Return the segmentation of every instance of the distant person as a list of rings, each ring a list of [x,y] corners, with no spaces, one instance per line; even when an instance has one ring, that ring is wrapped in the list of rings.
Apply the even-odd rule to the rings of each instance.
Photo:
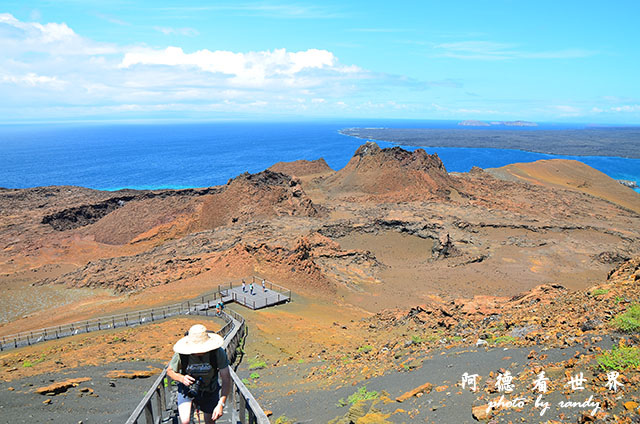
[[[254,288],[253,281],[252,284],[251,282],[249,286],[250,290],[250,294],[253,295],[254,295]]]
[[[246,292],[246,284],[243,278],[242,283],[242,291],[245,292]]]
[[[262,283],[263,292],[267,292],[266,291],[265,279],[262,279],[261,285]]]
[[[209,424],[213,423],[223,415],[223,409],[231,388],[231,380],[226,352],[222,348],[224,341],[222,337],[217,334],[208,332],[205,326],[198,324],[191,327],[187,335],[179,340],[172,348],[175,352],[167,368],[167,375],[178,383],[178,410],[181,424],[190,424],[193,403],[204,414],[204,423]],[[222,382],[221,395],[218,379],[218,374]]]

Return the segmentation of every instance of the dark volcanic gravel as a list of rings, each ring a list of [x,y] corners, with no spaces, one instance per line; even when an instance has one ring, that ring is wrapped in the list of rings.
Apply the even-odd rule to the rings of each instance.
[[[477,423],[471,413],[473,406],[484,405],[490,400],[500,398],[500,393],[487,395],[484,391],[472,392],[456,386],[464,372],[480,374],[478,388],[485,388],[489,383],[489,373],[502,369],[510,371],[515,377],[530,366],[531,362],[527,357],[531,350],[548,355],[545,360],[536,362],[545,365],[571,359],[577,352],[588,353],[582,345],[542,350],[542,346],[521,348],[472,348],[434,351],[425,358],[422,366],[409,372],[392,371],[382,376],[369,379],[352,386],[348,385],[335,390],[327,389],[323,390],[306,384],[287,388],[281,379],[293,379],[309,371],[310,364],[291,365],[262,370],[257,387],[251,389],[262,406],[273,411],[276,418],[284,415],[297,423],[325,423],[332,419],[347,414],[350,405],[339,407],[340,398],[345,400],[359,388],[365,385],[368,391],[387,392],[394,401],[390,403],[378,402],[377,407],[384,414],[390,414],[386,422],[399,423],[416,422],[425,423]],[[566,423],[575,422],[587,408],[560,409],[557,402],[569,400],[582,402],[591,395],[598,401],[601,397],[588,388],[598,384],[590,379],[585,383],[586,390],[570,393],[569,398],[559,391],[546,394],[544,400],[550,402],[551,408],[541,417],[539,408],[534,407],[535,396],[530,387],[514,379],[515,389],[513,393],[505,395],[506,400],[522,397],[527,397],[527,404],[519,411],[515,409],[504,410],[488,421],[494,423],[524,422],[529,423],[544,423],[550,420]],[[396,397],[427,382],[433,383],[433,391],[420,397],[413,397],[402,403],[395,402]],[[609,349],[614,341],[606,336],[597,346]],[[588,377],[588,369],[577,367],[568,371],[575,374],[583,370]],[[631,400],[632,394],[620,392],[620,399]],[[249,378],[250,371],[244,369],[239,372],[240,377]],[[563,378],[552,377],[557,385],[565,382]],[[435,389],[439,386],[447,386],[439,391]],[[295,389],[293,393],[286,393],[291,389]]]
[[[105,376],[111,370],[148,370],[150,366],[161,368],[165,364],[141,362],[118,362],[100,366],[81,367],[68,370],[64,369],[52,374],[47,374],[0,383],[0,423],[43,423],[50,422],[58,424],[68,423],[72,424],[113,423],[124,423],[154,381],[155,377],[132,379],[111,379]],[[35,393],[36,389],[57,382],[80,377],[90,377],[91,379],[54,396],[47,396]],[[92,389],[95,396],[82,392],[83,387]],[[42,403],[51,400],[49,404]]]

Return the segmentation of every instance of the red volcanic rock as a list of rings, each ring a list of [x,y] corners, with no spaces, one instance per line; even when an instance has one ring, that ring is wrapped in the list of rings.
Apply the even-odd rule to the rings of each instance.
[[[511,298],[508,303],[509,306],[522,305],[530,305],[538,303],[543,304],[548,304],[554,301],[561,295],[568,293],[567,289],[560,285],[554,284],[546,284],[537,286],[530,290],[517,296]]]
[[[335,194],[358,193],[373,195],[392,195],[394,200],[403,199],[417,199],[439,195],[445,195],[454,184],[437,154],[430,155],[420,148],[411,153],[399,147],[381,149],[376,143],[368,142],[359,148],[346,166],[335,174],[327,178],[326,185],[330,192]]]
[[[266,170],[256,174],[243,174],[229,181],[225,187],[218,193],[207,196],[203,203],[199,219],[199,229],[211,229],[222,226],[237,223],[245,223],[257,219],[284,216],[304,216],[308,217],[318,215],[318,210],[311,200],[309,199],[297,180],[287,175]]]
[[[319,243],[319,237],[311,237],[300,237],[297,241],[294,248],[290,249],[282,246],[275,246],[264,244],[249,244],[241,243],[236,245],[231,249],[223,253],[211,263],[213,271],[222,270],[226,268],[264,271],[286,284],[297,286],[301,290],[312,289],[317,295],[319,290],[323,293],[335,293],[336,285],[326,277],[315,261],[317,253],[326,252],[327,247]],[[302,281],[304,287],[299,286]]]
[[[293,176],[302,176],[325,173],[328,172],[333,172],[324,159],[321,158],[313,161],[303,160],[299,160],[291,162],[279,162],[268,168],[268,170]]]
[[[500,313],[503,305],[509,298],[503,297],[489,296],[483,295],[473,296],[473,299],[456,299],[454,303],[460,307],[459,312],[466,315],[488,315]]]

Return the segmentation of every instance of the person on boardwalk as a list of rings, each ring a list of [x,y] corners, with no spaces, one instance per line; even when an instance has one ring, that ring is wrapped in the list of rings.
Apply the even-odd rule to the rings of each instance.
[[[254,295],[254,290],[253,281],[252,284],[251,282],[249,286],[250,290],[250,294],[253,295]]]
[[[246,284],[243,278],[242,283],[242,291],[245,292],[246,292]]]
[[[226,353],[222,348],[224,340],[220,335],[206,331],[205,325],[197,324],[190,328],[188,334],[177,342],[173,348],[174,354],[167,367],[167,375],[178,383],[178,411],[181,424],[189,424],[191,419],[191,411],[194,403],[204,414],[204,423],[209,424],[213,423],[223,415],[223,409],[231,388],[231,381],[228,359]],[[222,382],[221,393],[218,376]]]
[[[266,291],[265,279],[262,279],[261,285],[262,283],[263,292],[267,292]]]

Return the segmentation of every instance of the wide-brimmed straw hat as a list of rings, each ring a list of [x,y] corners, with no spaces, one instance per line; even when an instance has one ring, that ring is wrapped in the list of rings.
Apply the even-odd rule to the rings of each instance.
[[[224,340],[221,336],[215,333],[208,332],[205,326],[200,324],[195,324],[189,330],[188,335],[179,340],[173,347],[174,351],[180,354],[192,354],[203,353],[214,350],[223,346]]]

